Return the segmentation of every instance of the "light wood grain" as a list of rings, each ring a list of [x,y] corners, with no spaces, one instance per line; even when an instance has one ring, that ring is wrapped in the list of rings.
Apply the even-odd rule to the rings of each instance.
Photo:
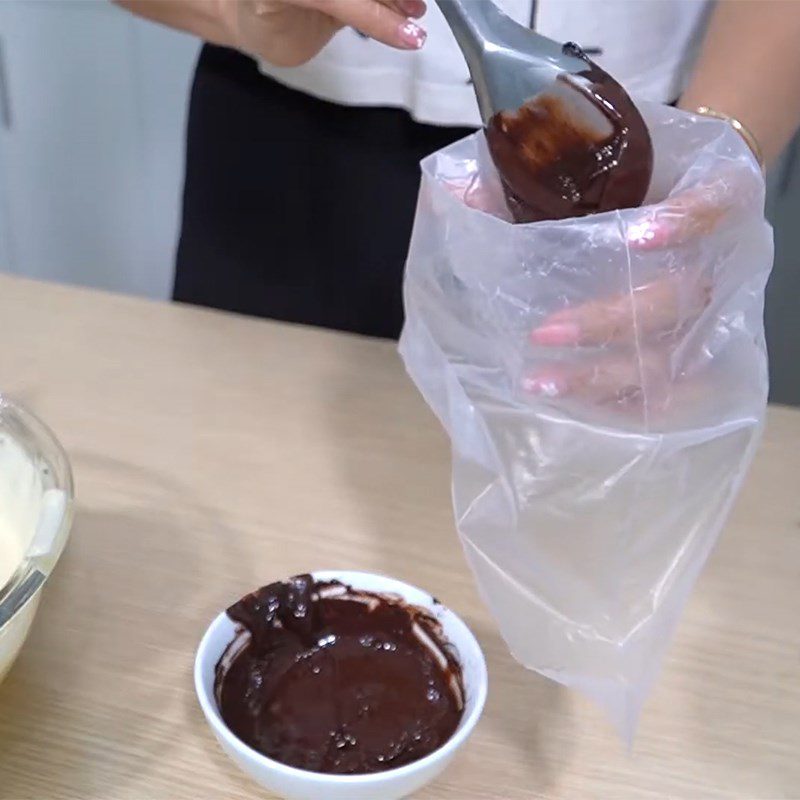
[[[0,387],[46,418],[59,434],[74,463],[79,504],[71,543],[47,589],[30,641],[0,692],[0,799],[5,800],[194,800],[264,796],[220,753],[196,705],[190,674],[195,647],[208,621],[224,606],[258,584],[308,569],[342,567],[382,571],[432,590],[467,620],[485,648],[492,679],[488,707],[472,741],[443,779],[418,796],[424,800],[724,798],[800,798],[800,412],[771,408],[766,438],[726,531],[690,602],[630,754],[615,737],[598,710],[513,663],[475,592],[450,517],[448,443],[404,374],[393,345],[209,312],[5,278],[0,281]]]

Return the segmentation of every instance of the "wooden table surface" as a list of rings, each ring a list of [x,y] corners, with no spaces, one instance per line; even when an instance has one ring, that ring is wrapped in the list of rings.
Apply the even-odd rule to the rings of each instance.
[[[772,407],[766,437],[726,531],[690,601],[630,754],[592,705],[514,663],[479,600],[460,550],[450,511],[448,443],[404,373],[393,344],[3,277],[0,282],[0,388],[45,417],[66,445],[74,467],[79,505],[70,543],[46,591],[31,637],[0,692],[0,799],[5,800],[232,800],[265,796],[222,755],[201,715],[190,678],[195,647],[212,616],[244,592],[274,579],[314,568],[341,567],[381,571],[430,589],[466,619],[486,650],[491,682],[488,705],[474,737],[448,773],[417,797],[428,800],[720,798],[800,798],[800,412]]]

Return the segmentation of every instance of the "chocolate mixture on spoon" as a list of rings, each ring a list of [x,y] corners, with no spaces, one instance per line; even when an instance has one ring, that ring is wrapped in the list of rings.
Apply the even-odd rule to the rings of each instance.
[[[598,67],[575,44],[565,44],[563,53],[585,60],[586,70],[576,75],[563,75],[558,78],[554,90],[536,96],[516,110],[496,112],[487,125],[487,143],[503,182],[507,201],[516,222],[527,222],[581,216],[602,211],[639,206],[645,197],[652,173],[653,155],[649,133],[638,111],[624,89],[604,71]],[[592,104],[595,119],[590,121],[580,104]]]

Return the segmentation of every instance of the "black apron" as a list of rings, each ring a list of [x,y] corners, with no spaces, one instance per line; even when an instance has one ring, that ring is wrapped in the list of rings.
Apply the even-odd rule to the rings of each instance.
[[[344,106],[319,100],[285,87],[260,73],[254,60],[230,49],[206,45],[201,52],[191,93],[181,234],[177,257],[174,300],[232,311],[384,337],[398,337],[403,321],[401,286],[419,183],[419,160],[469,133],[471,129],[435,127],[414,122],[405,110]]]

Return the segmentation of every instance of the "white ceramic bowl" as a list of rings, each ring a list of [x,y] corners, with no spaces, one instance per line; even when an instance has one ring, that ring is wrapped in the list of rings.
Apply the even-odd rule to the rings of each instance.
[[[236,636],[236,627],[223,611],[210,625],[198,648],[194,672],[195,687],[204,714],[222,748],[242,770],[262,786],[285,800],[396,800],[407,796],[432,780],[448,765],[458,750],[463,746],[481,715],[487,694],[487,670],[482,652],[474,636],[460,618],[420,589],[396,580],[375,574],[351,571],[319,571],[312,574],[317,581],[338,580],[356,589],[398,595],[411,604],[424,607],[441,623],[445,638],[454,646],[463,671],[465,694],[465,710],[457,730],[445,744],[424,758],[401,767],[374,774],[343,776],[311,772],[288,766],[262,755],[242,742],[227,728],[220,715],[214,692],[215,667],[223,653]]]

